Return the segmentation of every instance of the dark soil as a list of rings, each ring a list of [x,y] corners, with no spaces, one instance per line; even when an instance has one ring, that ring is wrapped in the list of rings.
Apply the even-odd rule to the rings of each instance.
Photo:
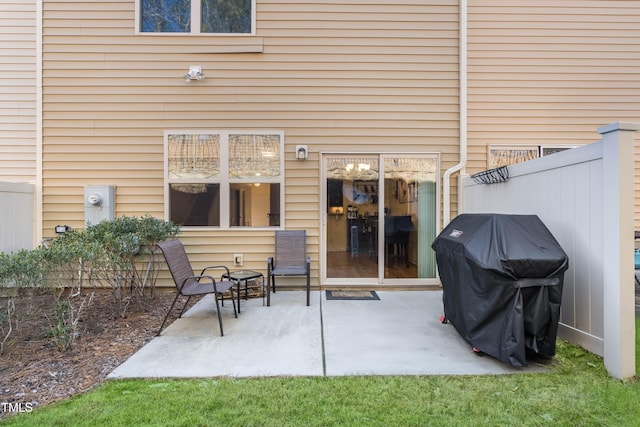
[[[14,297],[15,309],[13,330],[4,345],[4,350],[0,357],[0,419],[11,414],[7,404],[35,407],[49,404],[92,389],[103,382],[108,374],[154,337],[175,296],[175,292],[157,292],[154,297],[138,297],[132,300],[125,310],[118,310],[113,295],[108,291],[90,290],[70,299],[76,310],[82,306],[74,333],[60,334],[61,338],[75,336],[73,343],[66,350],[63,340],[51,336],[52,327],[56,324],[56,309],[59,300],[51,294],[33,294]],[[181,299],[176,305],[167,324],[175,318],[185,300]],[[0,298],[0,308],[5,311],[7,298]],[[0,342],[5,338],[1,335]]]

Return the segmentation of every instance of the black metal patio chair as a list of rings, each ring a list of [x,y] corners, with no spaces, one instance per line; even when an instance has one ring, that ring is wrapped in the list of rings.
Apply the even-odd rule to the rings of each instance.
[[[228,278],[229,270],[225,265],[205,267],[199,275],[194,275],[194,271],[189,260],[181,240],[175,239],[158,243],[158,246],[161,250],[163,254],[177,290],[176,296],[170,308],[165,317],[157,335],[161,333],[165,323],[178,298],[182,295],[188,297],[178,317],[181,317],[192,296],[198,295],[213,294],[216,303],[216,307],[220,330],[220,335],[224,336],[220,305],[220,299],[224,304],[224,293],[228,291],[234,286],[239,286],[235,281],[227,280],[216,280],[213,276],[204,274],[211,269],[224,269]],[[234,299],[232,294],[231,298],[236,319],[237,313]]]
[[[267,289],[267,305],[270,306],[270,290],[276,291],[276,287],[275,276],[306,276],[306,305],[310,306],[310,259],[306,254],[306,230],[279,230],[275,232],[275,249],[274,256],[268,258],[267,273],[268,286]]]

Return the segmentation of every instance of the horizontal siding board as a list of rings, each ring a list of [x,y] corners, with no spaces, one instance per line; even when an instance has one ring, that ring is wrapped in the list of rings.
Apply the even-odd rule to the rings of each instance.
[[[292,106],[281,111],[275,111],[265,108],[261,110],[249,111],[244,112],[246,120],[258,119],[265,120],[296,120],[309,123],[331,122],[334,127],[347,127],[356,126],[360,123],[372,122],[371,127],[383,127],[391,129],[398,127],[422,127],[425,121],[440,121],[455,120],[455,112],[449,112],[438,110],[437,105],[430,111],[413,112],[407,111],[375,111],[363,112],[359,109],[342,108],[337,110],[350,114],[348,119],[337,119],[334,111],[296,111]],[[127,121],[121,121],[121,127],[135,127],[138,120],[153,121],[157,120],[153,113],[132,113]],[[88,116],[86,124],[95,128],[106,128],[110,127],[105,118],[101,119],[92,118],[93,113],[86,113],[76,112],[78,117],[76,122],[80,125],[84,115]],[[173,112],[171,115],[173,120],[195,120],[199,119],[206,120],[211,113],[198,114],[185,112]],[[218,120],[234,120],[237,116],[236,112],[219,111],[216,114]],[[105,113],[102,115],[115,121],[120,121],[118,113],[110,114]],[[64,116],[64,112],[59,115],[47,114],[47,120],[54,120],[60,116]],[[0,118],[0,130],[3,122]]]
[[[258,129],[278,127],[286,127],[290,129],[303,129],[316,135],[341,137],[352,136],[360,136],[375,133],[389,137],[396,138],[408,136],[425,136],[424,128],[430,124],[435,127],[442,123],[442,119],[426,117],[422,120],[415,121],[389,122],[342,120],[335,119],[327,120],[300,120],[294,123],[284,123],[280,126],[274,124],[274,120],[263,120],[258,113],[255,117],[251,117],[222,120],[215,123],[221,123],[217,127],[225,127],[222,123],[226,123],[233,128],[240,128],[250,120],[254,124],[253,128]],[[64,128],[49,129],[45,135],[67,136],[91,136],[99,133],[104,136],[130,136],[138,134],[145,135],[144,130],[137,127],[135,123],[121,122],[118,129],[110,128],[107,123],[101,123],[101,126],[97,126],[90,121],[82,122],[77,121],[72,127]],[[196,129],[201,127],[202,120],[193,119],[185,120],[174,120],[169,121],[173,125],[166,128],[173,128]],[[444,130],[435,129],[429,132],[435,136],[452,135]],[[369,149],[377,148],[370,145]]]
[[[188,42],[163,45],[156,43],[143,44],[135,43],[126,43],[117,46],[119,55],[140,53],[158,55],[164,54],[187,55],[225,53],[223,49],[216,47],[216,44],[206,44],[200,45]],[[312,52],[330,54],[334,53],[339,54],[373,54],[379,52],[380,46],[365,44],[336,43],[330,46],[307,44],[298,44],[294,42],[290,45],[286,44],[279,48],[277,44],[273,49],[275,53],[284,53],[291,50],[289,46],[299,46],[297,52],[302,54]],[[47,45],[43,47],[45,59],[49,59],[49,54],[67,54],[72,53],[81,54],[89,49],[95,54],[107,54],[113,51],[113,46],[105,46],[87,43],[85,44],[76,42],[64,47],[60,45]],[[429,46],[409,46],[405,45],[381,46],[390,49],[390,53],[399,48],[403,48],[403,53],[410,54],[412,49],[424,52],[428,50]],[[259,43],[244,43],[238,45],[238,49],[253,47],[263,49]],[[456,38],[458,33],[446,34],[453,41],[445,45],[450,47]],[[223,44],[228,47],[227,52],[235,53],[233,44]],[[438,37],[438,34],[433,34],[432,37]]]
[[[372,67],[371,72],[393,69],[400,71],[426,71],[419,66],[442,63],[449,64],[457,59],[457,47],[428,48],[435,51],[428,57],[415,57],[414,47],[406,46],[404,50],[399,50],[397,46],[383,46],[390,51],[385,54],[381,54],[382,47],[373,46],[364,51],[359,45],[334,47],[329,45],[325,49],[330,56],[320,64],[309,63],[319,52],[314,55],[309,52],[308,46],[303,44],[299,47],[293,46],[284,46],[277,52],[273,52],[274,58],[267,63],[251,61],[251,57],[241,58],[246,55],[229,55],[228,61],[215,61],[209,58],[203,58],[201,62],[212,65],[216,71],[223,72],[227,70],[257,71],[276,70],[316,70],[320,69],[347,70],[357,69],[363,71],[362,66]],[[111,71],[110,77],[124,77],[118,71],[136,70],[140,73],[140,65],[136,63],[136,53],[121,52],[106,54],[97,54],[81,59],[70,53],[47,53],[47,65],[46,76],[59,77],[88,77],[80,72],[86,69]],[[175,61],[168,62],[166,56],[161,53],[148,53],[148,59],[144,66],[149,68],[154,67],[160,68],[152,75],[148,75],[141,83],[145,83],[150,79],[156,78],[163,72],[171,72],[178,69]],[[56,69],[73,71],[72,76],[55,73]],[[72,70],[70,64],[78,64],[84,68],[78,70]],[[199,84],[206,86],[206,80]],[[354,51],[344,52],[347,48]],[[296,58],[290,55],[296,52]]]

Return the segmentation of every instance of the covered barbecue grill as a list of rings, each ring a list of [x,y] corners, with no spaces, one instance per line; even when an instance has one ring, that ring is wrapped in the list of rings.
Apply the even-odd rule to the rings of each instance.
[[[534,356],[550,357],[554,355],[560,311],[564,274],[568,267],[568,257],[548,229],[536,215],[468,214],[462,214],[453,220],[433,242],[432,247],[436,253],[436,259],[443,287],[444,315],[466,341],[477,350],[518,367],[527,366],[527,358]]]

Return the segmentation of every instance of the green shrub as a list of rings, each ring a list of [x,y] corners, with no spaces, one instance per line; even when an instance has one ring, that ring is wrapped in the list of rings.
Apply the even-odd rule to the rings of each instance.
[[[92,265],[101,258],[103,250],[100,241],[90,240],[90,236],[83,231],[73,231],[73,230],[59,236],[59,237],[49,243],[44,251],[44,256],[46,267],[48,273],[46,277],[47,287],[51,289],[69,289],[78,288],[79,291],[83,288],[85,280],[90,281],[91,275]]]
[[[43,278],[46,273],[45,261],[43,260],[44,254],[42,250],[20,250],[8,254],[4,253],[0,253],[0,354],[2,354],[8,341],[12,334],[16,325],[15,310],[15,299],[19,298],[20,288],[34,288],[41,287],[43,282]]]
[[[79,335],[78,325],[81,317],[86,309],[90,309],[94,294],[92,293],[79,298],[79,304],[74,297],[58,299],[52,319],[48,316],[50,327],[46,332],[46,336],[50,337],[59,351],[67,350],[72,346]]]
[[[124,316],[131,299],[148,293],[153,296],[158,270],[157,265],[160,260],[155,245],[159,242],[176,236],[179,232],[178,226],[171,222],[164,221],[147,215],[140,217],[123,216],[110,221],[103,221],[94,225],[89,224],[85,230],[65,233],[49,245],[49,260],[51,265],[57,265],[60,271],[57,277],[62,277],[82,289],[86,280],[93,286],[104,286],[110,288],[114,297],[115,309],[119,315]]]
[[[85,285],[110,288],[114,297],[114,309],[118,315],[124,316],[131,300],[139,296],[153,296],[158,270],[157,266],[161,258],[156,243],[175,237],[180,231],[176,224],[145,215],[141,217],[120,217],[111,221],[103,221],[94,225],[87,225],[85,230],[69,231],[33,250],[21,250],[11,254],[0,253],[0,344],[4,344],[13,329],[13,299],[20,296],[16,288],[31,288],[42,287],[55,293],[58,300],[56,312],[49,317],[51,325],[48,332],[60,350],[70,347],[77,333],[76,326],[81,313],[89,308],[91,300],[77,298]]]
[[[43,277],[46,272],[46,268],[44,264],[44,252],[40,249],[33,250],[31,251],[23,249],[9,254],[0,253],[0,285],[4,286],[25,287],[38,287],[42,285]]]

